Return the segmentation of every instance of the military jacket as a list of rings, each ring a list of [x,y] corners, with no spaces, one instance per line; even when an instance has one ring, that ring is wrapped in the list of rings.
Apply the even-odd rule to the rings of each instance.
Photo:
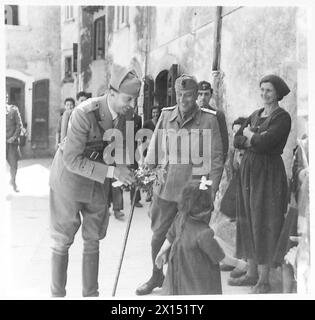
[[[104,162],[94,160],[95,153],[87,153],[87,149],[92,145],[102,144],[103,140],[103,135],[106,130],[113,128],[113,120],[107,104],[107,95],[101,97],[91,98],[83,102],[73,110],[69,121],[69,125],[65,139],[60,144],[53,161],[51,169],[50,180],[50,185],[53,190],[73,200],[84,202],[96,201],[105,203],[107,196],[109,179],[106,178],[108,167]],[[99,119],[96,115],[95,111],[99,111]]]
[[[177,106],[162,109],[162,113],[157,124],[152,137],[145,162],[149,164],[162,164],[165,168],[167,172],[164,183],[158,187],[153,191],[160,197],[169,201],[178,201],[182,189],[185,183],[192,178],[193,174],[199,176],[205,175],[212,180],[212,187],[214,192],[217,192],[223,169],[223,153],[222,142],[218,122],[214,111],[202,108],[196,107],[195,112],[189,116],[186,120],[182,119],[179,111],[179,107]],[[188,133],[190,144],[190,152],[188,164],[181,160],[181,163],[176,163],[169,161],[171,144],[167,142],[167,138],[163,138],[161,143],[158,133],[160,129],[167,129],[162,131],[162,135],[172,131],[177,132],[181,129],[186,129]],[[208,150],[203,150],[202,138],[199,136],[199,144],[191,142],[196,140],[192,140],[193,136],[202,134],[203,129],[211,129],[211,142],[207,146]],[[198,154],[209,155],[204,159],[205,165],[200,168],[192,160],[192,156]],[[182,150],[182,146],[178,143],[177,148],[177,159],[183,157]]]

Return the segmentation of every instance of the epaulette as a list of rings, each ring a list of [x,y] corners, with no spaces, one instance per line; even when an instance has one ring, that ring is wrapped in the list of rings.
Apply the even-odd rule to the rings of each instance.
[[[174,110],[176,108],[176,104],[175,106],[167,107],[162,108],[162,111],[167,111]]]
[[[76,107],[79,108],[86,113],[89,112],[96,110],[100,107],[100,101],[99,97],[94,97],[96,98],[90,98],[80,103],[80,104]]]
[[[202,111],[205,112],[215,115],[217,115],[217,111],[216,111],[209,109],[205,108],[201,108]]]

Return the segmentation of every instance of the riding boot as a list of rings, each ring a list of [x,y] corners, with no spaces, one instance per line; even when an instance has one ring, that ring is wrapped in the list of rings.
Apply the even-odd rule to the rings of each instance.
[[[84,296],[82,297],[97,297],[99,296],[98,287],[98,281],[99,259],[99,252],[95,253],[83,253],[82,277],[83,291],[82,295]]]
[[[66,288],[65,290],[67,279],[68,255],[68,253],[64,255],[57,254],[53,252],[52,255],[51,265],[52,269],[51,291],[52,298],[53,297],[64,297],[66,294]]]
[[[151,245],[151,249],[153,268],[151,278],[145,283],[138,288],[137,287],[136,294],[139,295],[146,295],[152,292],[154,288],[161,287],[163,283],[164,279],[163,270],[156,267],[155,260],[157,255],[164,241],[164,238],[163,241],[156,240],[152,240]]]

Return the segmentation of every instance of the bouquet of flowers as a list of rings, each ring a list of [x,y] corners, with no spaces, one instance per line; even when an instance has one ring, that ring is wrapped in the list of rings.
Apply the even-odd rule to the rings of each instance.
[[[164,182],[164,178],[166,173],[166,170],[160,166],[158,166],[154,168],[150,168],[147,166],[142,166],[144,167],[140,167],[136,170],[132,169],[131,170],[134,174],[136,182],[133,185],[134,187],[142,190],[148,194],[148,196],[152,196],[153,188],[155,185],[159,185]],[[131,187],[129,186],[125,186],[119,181],[115,181],[112,185],[115,187],[122,186],[123,189],[127,190]]]

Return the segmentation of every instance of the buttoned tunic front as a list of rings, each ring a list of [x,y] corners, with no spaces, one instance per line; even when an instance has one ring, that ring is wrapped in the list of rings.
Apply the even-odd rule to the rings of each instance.
[[[223,150],[219,126],[214,112],[197,106],[187,119],[183,119],[180,113],[178,105],[162,109],[162,113],[157,124],[150,143],[146,159],[146,163],[153,164],[162,164],[166,171],[165,182],[155,188],[154,193],[162,199],[170,201],[178,201],[182,189],[184,185],[193,175],[197,176],[207,175],[212,182],[212,187],[215,193],[219,185],[223,169]],[[183,148],[180,142],[177,145],[177,150],[170,138],[171,134],[179,134],[180,130],[188,135],[182,140],[190,144],[188,149],[189,153],[188,162],[184,151],[185,143]],[[210,143],[206,144],[207,150],[203,149],[203,129],[210,129]],[[192,159],[198,155],[204,157],[202,166]],[[177,157],[178,163],[171,162],[170,159],[174,159],[177,152]],[[199,135],[199,144],[195,142],[198,140]]]

